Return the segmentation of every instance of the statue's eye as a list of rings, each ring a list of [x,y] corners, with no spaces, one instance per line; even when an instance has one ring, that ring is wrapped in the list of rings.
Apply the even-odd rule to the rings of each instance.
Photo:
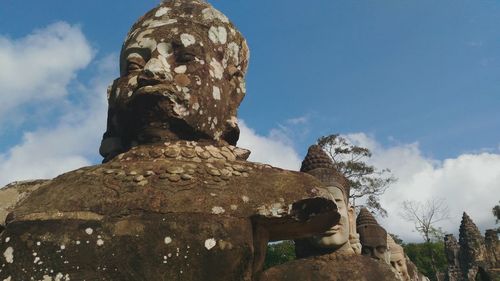
[[[143,66],[135,62],[129,61],[128,66],[128,68],[127,68],[129,72],[139,71],[142,70]]]
[[[187,63],[195,60],[196,56],[194,54],[186,52],[184,52],[177,54],[176,59],[176,61],[179,63]]]

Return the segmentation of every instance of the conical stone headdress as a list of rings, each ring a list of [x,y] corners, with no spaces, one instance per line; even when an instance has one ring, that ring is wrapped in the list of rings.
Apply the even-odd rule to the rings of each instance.
[[[361,209],[356,221],[357,227],[357,231],[360,236],[360,241],[363,246],[367,246],[373,248],[383,246],[387,247],[387,233],[385,229],[380,226],[369,210],[363,207]]]
[[[313,175],[326,185],[329,186],[336,186],[342,190],[346,199],[349,198],[349,185],[347,180],[335,167],[332,160],[326,153],[319,145],[313,145],[309,147],[308,152],[302,163],[300,171]]]

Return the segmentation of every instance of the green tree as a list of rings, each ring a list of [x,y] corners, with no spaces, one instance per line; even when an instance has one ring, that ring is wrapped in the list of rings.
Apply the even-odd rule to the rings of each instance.
[[[264,269],[270,268],[270,267],[282,264],[296,259],[295,250],[295,245],[293,241],[288,240],[280,242],[267,244],[268,246],[264,265]]]
[[[497,224],[500,220],[500,202],[499,200],[499,205],[494,206],[492,209],[493,214],[496,218],[496,222]]]
[[[354,207],[357,199],[364,198],[366,201],[366,207],[372,211],[378,213],[383,217],[387,216],[386,210],[381,206],[379,198],[396,179],[388,168],[380,170],[367,163],[372,154],[369,149],[359,146],[353,144],[343,137],[338,134],[334,134],[328,136],[320,137],[317,142],[329,155],[332,159],[336,169],[346,177],[350,184],[351,191],[350,198]]]
[[[403,245],[405,252],[417,267],[420,272],[428,277],[433,281],[437,280],[436,277],[436,273],[445,271],[447,267],[447,262],[444,250],[444,243],[441,241],[435,241],[437,242],[425,243],[411,243]],[[429,251],[432,251],[434,254],[434,262],[429,255]]]

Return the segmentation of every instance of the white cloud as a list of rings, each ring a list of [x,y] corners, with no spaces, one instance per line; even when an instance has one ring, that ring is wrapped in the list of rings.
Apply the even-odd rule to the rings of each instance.
[[[32,58],[41,58],[46,54],[53,54],[47,50],[52,46],[56,44],[56,49],[62,52],[61,56],[52,57],[51,66],[44,70],[53,74],[64,73],[60,76],[48,77],[41,74],[30,74],[24,82],[28,84],[43,84],[43,79],[50,79],[46,82],[57,85],[54,89],[62,93],[46,93],[47,98],[53,99],[52,105],[60,110],[62,114],[57,116],[52,127],[39,127],[34,130],[23,133],[23,137],[21,142],[0,155],[0,187],[12,181],[41,178],[51,178],[70,170],[91,164],[92,160],[96,156],[100,140],[105,128],[106,116],[106,89],[108,84],[116,74],[115,67],[117,60],[116,56],[109,56],[102,60],[94,63],[96,65],[95,78],[85,83],[80,83],[79,89],[69,94],[82,96],[74,103],[67,93],[67,87],[71,80],[76,77],[76,71],[90,56],[90,46],[75,46],[87,42],[79,30],[64,23],[60,23],[49,27],[22,41],[36,41],[44,38],[56,43],[46,43],[49,47],[30,50]],[[26,97],[34,97],[41,88],[33,86],[22,88]],[[64,51],[76,47],[76,52],[88,57],[83,60],[64,53]],[[33,63],[44,64],[44,60]],[[47,87],[43,90],[50,91],[51,87]],[[55,38],[50,39],[51,33]]]
[[[58,99],[62,98],[68,94],[67,87],[71,80],[75,77],[76,71],[85,67],[89,64],[92,58],[92,49],[79,27],[70,25],[63,22],[59,22],[42,29],[36,30],[29,35],[19,39],[13,39],[0,35],[0,94],[0,118],[17,107],[27,103]]]
[[[426,157],[420,151],[418,143],[406,144],[400,144],[389,147],[383,147],[372,138],[361,133],[346,136],[355,143],[368,148],[374,153],[370,162],[378,168],[389,168],[399,180],[389,188],[380,201],[389,213],[389,217],[385,219],[379,219],[388,231],[400,235],[405,241],[421,241],[420,237],[413,229],[413,224],[404,221],[399,215],[401,203],[405,200],[423,201],[434,198],[445,200],[450,210],[450,220],[437,224],[447,232],[457,234],[463,211],[467,212],[482,231],[486,229],[495,227],[494,218],[491,213],[492,207],[497,204],[500,199],[500,155],[491,153],[464,154],[457,157],[440,161]]]
[[[298,154],[291,145],[289,140],[285,134],[278,133],[280,130],[272,130],[268,136],[263,136],[259,135],[252,129],[246,126],[243,120],[240,120],[240,125],[239,125],[241,132],[240,139],[238,142],[238,146],[243,148],[250,149],[252,153],[250,156],[249,161],[264,163],[272,165],[276,167],[293,170],[299,170],[302,161]]]

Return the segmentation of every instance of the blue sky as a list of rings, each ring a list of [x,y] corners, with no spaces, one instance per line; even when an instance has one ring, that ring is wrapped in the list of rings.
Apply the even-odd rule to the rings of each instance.
[[[247,80],[247,95],[240,108],[239,117],[244,120],[245,130],[241,141],[255,151],[255,160],[289,168],[297,166],[308,147],[319,136],[339,132],[374,150],[374,163],[394,170],[400,181],[393,191],[401,197],[415,198],[407,186],[420,186],[415,179],[424,173],[425,183],[442,194],[455,190],[467,189],[466,184],[483,191],[484,195],[499,194],[500,173],[486,169],[500,165],[500,1],[464,0],[359,1],[321,0],[310,1],[280,0],[267,1],[213,0],[212,4],[227,15],[247,38],[252,54]],[[57,84],[63,73],[70,73],[60,84],[60,94],[50,96],[50,89],[31,88],[23,90],[29,99],[8,98],[15,104],[0,111],[0,158],[4,163],[0,170],[0,184],[19,178],[54,176],[67,169],[99,162],[97,148],[105,121],[103,116],[105,88],[117,74],[117,59],[123,39],[132,23],[142,14],[157,4],[157,0],[122,0],[118,6],[116,1],[64,1],[60,0],[30,1],[2,0],[0,11],[0,70],[0,81],[13,81],[7,74],[6,63],[2,63],[2,46],[23,46],[23,40],[41,30],[46,38],[63,38],[62,42],[76,50],[70,62],[63,61],[61,50],[52,60],[61,60],[61,70],[48,77],[33,74],[24,80],[29,85],[37,76]],[[23,166],[20,155],[25,151],[46,151],[40,158],[53,156],[48,147],[57,149],[59,158],[51,158],[52,163],[67,161],[72,164],[38,173],[30,173],[25,166],[14,178],[8,170]],[[480,225],[486,227],[494,225],[488,208],[500,198],[488,200],[486,208],[480,209],[480,198],[457,200],[450,227],[457,224],[459,210],[467,209],[459,204],[469,204]],[[93,139],[72,150],[69,139],[48,137],[53,132],[75,136],[74,140]],[[15,67],[21,81],[28,67],[31,73],[44,68],[35,62]],[[465,174],[470,176],[456,183],[452,175]],[[5,85],[0,95],[17,95]],[[36,49],[25,48],[23,55],[37,53]],[[81,117],[88,113],[96,118],[91,122]],[[269,150],[283,152],[275,157],[270,156]],[[39,140],[46,140],[45,146],[36,146]],[[65,24],[54,29],[53,23]]]

